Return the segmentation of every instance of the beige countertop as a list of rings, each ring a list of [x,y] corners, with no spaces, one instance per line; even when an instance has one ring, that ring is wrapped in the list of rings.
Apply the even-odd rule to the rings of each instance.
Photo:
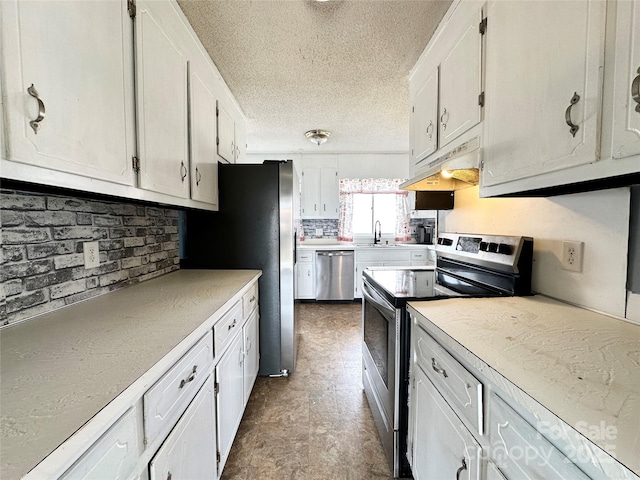
[[[356,250],[366,248],[373,248],[377,249],[382,248],[405,248],[426,249],[433,248],[433,245],[414,243],[393,243],[389,244],[383,243],[374,245],[369,243],[340,242],[336,240],[324,239],[310,239],[299,243],[298,246],[301,250],[311,249],[312,250]]]
[[[410,302],[413,307],[453,341],[452,346],[459,344],[571,427],[588,436],[590,440],[635,473],[640,476],[640,326],[607,316],[572,306],[539,295],[532,297],[515,297],[495,299],[449,299],[433,302]]]
[[[34,318],[28,321],[0,330],[0,402],[1,412],[0,479],[19,478],[31,469],[170,352],[182,354],[183,340],[209,320],[215,321],[240,299],[246,287],[261,275],[257,270],[181,270]]]

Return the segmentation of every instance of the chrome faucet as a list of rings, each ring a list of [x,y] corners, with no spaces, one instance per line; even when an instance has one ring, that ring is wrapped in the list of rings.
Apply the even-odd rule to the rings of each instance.
[[[380,221],[377,220],[374,225],[374,242],[372,243],[376,244],[381,242],[381,225]]]

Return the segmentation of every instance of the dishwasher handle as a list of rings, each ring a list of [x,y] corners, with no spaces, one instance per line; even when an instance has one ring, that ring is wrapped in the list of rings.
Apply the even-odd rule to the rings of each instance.
[[[335,256],[353,256],[354,252],[352,251],[317,251],[316,254],[318,256],[326,256],[330,257]]]

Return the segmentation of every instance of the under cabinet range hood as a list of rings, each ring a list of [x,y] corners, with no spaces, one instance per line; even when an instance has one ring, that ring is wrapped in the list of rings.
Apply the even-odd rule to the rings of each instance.
[[[445,154],[428,162],[423,159],[424,165],[417,164],[417,175],[401,184],[400,188],[405,190],[424,191],[453,191],[473,186],[479,184],[479,171],[481,150],[479,136],[457,146]]]

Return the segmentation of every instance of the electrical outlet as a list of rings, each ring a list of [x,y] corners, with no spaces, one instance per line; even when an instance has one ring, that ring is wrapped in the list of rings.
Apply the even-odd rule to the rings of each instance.
[[[83,242],[84,262],[85,268],[93,268],[98,267],[100,263],[99,256],[99,244],[96,240],[95,242]]]
[[[562,259],[561,263],[564,270],[578,272],[582,272],[583,252],[584,243],[575,241],[563,241],[562,246]]]

